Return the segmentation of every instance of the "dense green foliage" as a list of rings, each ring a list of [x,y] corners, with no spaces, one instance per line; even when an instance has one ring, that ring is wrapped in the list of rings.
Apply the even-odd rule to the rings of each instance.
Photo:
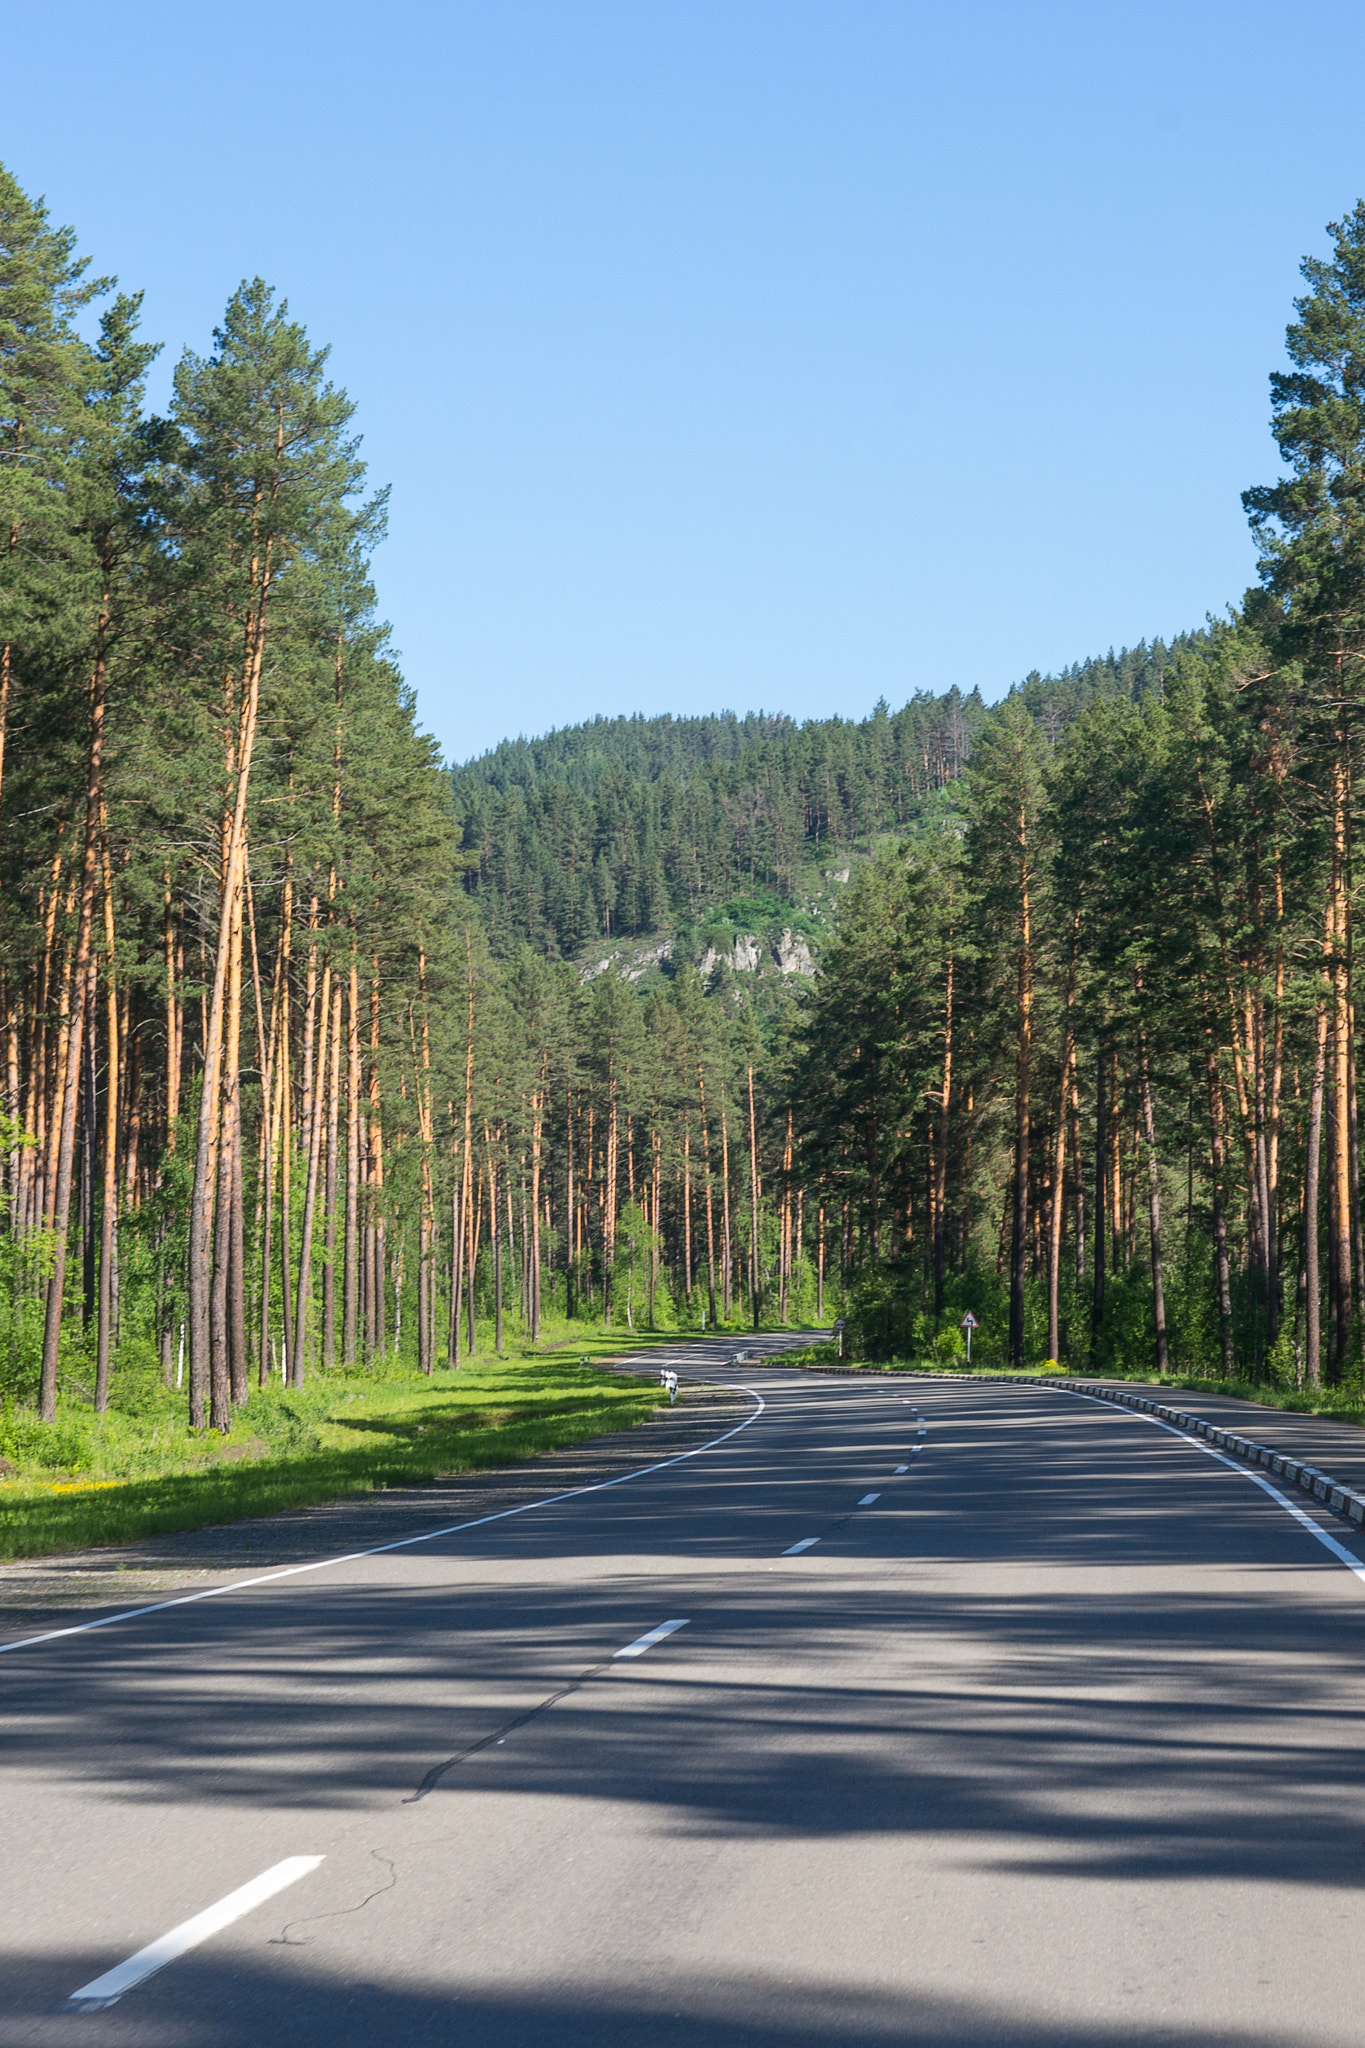
[[[72,239],[0,173],[0,967],[6,1210],[0,1241],[0,1387],[24,1436],[112,1412],[141,1386],[225,1437],[266,1382],[450,1367],[554,1324],[620,1330],[817,1321],[843,1309],[856,1353],[955,1357],[966,1308],[981,1321],[975,1357],[1346,1381],[1358,1368],[1362,1293],[1352,940],[1361,662],[1365,662],[1365,213],[1352,215],[1310,280],[1273,398],[1286,478],[1247,499],[1263,548],[1262,588],[1208,630],[1027,678],[996,709],[952,691],[862,719],[603,719],[442,770],[376,622],[365,563],[384,520],[324,355],[261,282],[235,292],[208,355],[182,358],[166,418],[146,417],[137,301],[86,279]],[[762,955],[792,1000],[750,1000]]]
[[[794,1090],[810,1158],[844,1201],[854,1345],[870,1357],[954,1342],[963,1311],[979,1316],[978,1359],[1201,1373],[1343,1386],[1361,1377],[1362,1238],[1353,969],[1365,611],[1365,205],[1332,231],[1333,259],[1304,265],[1310,288],[1286,337],[1293,370],[1272,380],[1276,438],[1290,474],[1245,498],[1262,546],[1262,583],[1236,615],[1164,658],[1155,687],[1099,692],[1050,721],[1043,679],[1034,679],[986,719],[959,787],[959,817],[885,852],[860,877],[797,1036]]]
[[[450,775],[461,840],[460,873],[499,952],[524,941],[555,957],[574,958],[596,940],[696,931],[729,899],[771,898],[767,917],[754,916],[749,929],[774,928],[815,884],[822,858],[866,850],[879,835],[910,830],[934,812],[938,796],[961,774],[987,715],[979,692],[920,693],[894,713],[883,702],[862,722],[836,718],[797,724],[779,716],[601,719],[532,741],[507,742]],[[1018,692],[1053,739],[1096,695],[1136,702],[1160,687],[1171,662],[1203,639],[1191,634],[1077,664],[1056,676],[1029,675]]]

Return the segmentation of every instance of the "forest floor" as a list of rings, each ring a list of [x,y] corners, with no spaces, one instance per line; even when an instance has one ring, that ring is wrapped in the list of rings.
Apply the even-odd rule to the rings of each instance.
[[[597,1363],[661,1341],[645,1333],[577,1333],[539,1348],[509,1341],[502,1359],[487,1353],[429,1376],[358,1371],[311,1378],[301,1389],[273,1384],[253,1392],[227,1434],[190,1431],[183,1396],[153,1380],[96,1416],[88,1406],[65,1401],[53,1426],[8,1406],[0,1417],[0,1557],[14,1558],[113,1543],[274,1513],[343,1497],[513,1463],[646,1421],[659,1405],[659,1389],[652,1381],[616,1376]]]

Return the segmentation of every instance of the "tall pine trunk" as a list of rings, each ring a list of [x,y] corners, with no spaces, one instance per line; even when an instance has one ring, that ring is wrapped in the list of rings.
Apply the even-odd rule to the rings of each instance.
[[[698,1072],[700,1099],[700,1113],[706,1217],[708,1276],[708,1306],[710,1321],[714,1328],[716,1321],[716,1262],[710,1151],[705,1095],[704,1070],[699,1063]]]
[[[336,1362],[336,1269],[338,1169],[340,1132],[341,1048],[343,1009],[342,977],[339,973],[333,978],[329,1032],[330,1056],[328,1082],[325,1181],[324,1185],[325,1235],[323,1294],[322,1363],[324,1371],[332,1371]]]
[[[1105,1310],[1107,1230],[1107,1124],[1106,1073],[1108,1058],[1107,1049],[1101,1044],[1096,1057],[1095,1164],[1095,1214],[1093,1236],[1093,1285],[1092,1292],[1090,1362],[1092,1371],[1098,1365]]]
[[[1231,1377],[1235,1371],[1230,1268],[1226,1206],[1226,1175],[1227,1171],[1226,1122],[1222,1082],[1210,1030],[1206,1060],[1210,1123],[1211,1174],[1214,1235],[1215,1275],[1218,1302],[1222,1366],[1224,1377]]]
[[[1350,1034],[1347,944],[1347,831],[1345,766],[1340,750],[1332,765],[1332,844],[1327,921],[1330,936],[1332,1095],[1332,1138],[1331,1267],[1336,1308],[1333,1363],[1338,1376],[1345,1371],[1350,1352],[1353,1317],[1353,1260],[1351,1222],[1350,1145]]]
[[[319,1023],[315,1026],[307,1064],[309,1109],[306,1120],[308,1139],[291,1370],[291,1384],[302,1387],[305,1379],[309,1310],[311,1305],[313,1249],[323,1121],[319,1093],[327,1055],[327,1035],[331,1011],[331,962],[329,957],[323,967],[320,995],[310,1006],[318,1011]],[[310,961],[310,980],[314,972]]]
[[[216,950],[211,991],[205,1009],[200,1098],[189,1221],[190,1426],[202,1429],[210,1361],[214,1183],[221,1126],[224,1032],[233,925],[244,864],[247,803],[256,735],[265,640],[265,618],[271,578],[271,548],[267,542],[258,598],[246,628],[242,701],[235,736],[235,789],[222,868]]]
[[[751,1064],[747,1069],[748,1089],[748,1110],[751,1175],[751,1220],[750,1293],[753,1328],[757,1331],[760,1325],[759,1268],[759,1189],[754,1082],[754,1069]]]
[[[348,1022],[347,1061],[347,1153],[344,1226],[343,1290],[343,1365],[350,1369],[357,1359],[360,1271],[359,1218],[361,1159],[361,1056],[359,1026],[359,993],[357,947],[353,934],[350,949],[347,1014]]]
[[[946,983],[944,1000],[943,1045],[937,1136],[933,1169],[933,1212],[931,1218],[935,1324],[944,1313],[946,1279],[946,1211],[953,1054],[955,959],[953,931],[950,927],[947,937]]]
[[[1074,1010],[1079,941],[1080,912],[1079,905],[1073,913],[1064,1016],[1064,1032],[1052,1166],[1052,1191],[1048,1248],[1048,1358],[1056,1362],[1060,1357],[1059,1285],[1063,1231],[1068,1095],[1071,1084],[1074,1053]]]
[[[1302,1229],[1302,1262],[1305,1280],[1305,1374],[1309,1384],[1316,1387],[1322,1383],[1321,1308],[1321,1280],[1319,1247],[1322,1127],[1329,1024],[1330,982],[1328,968],[1324,968],[1324,987],[1315,1022],[1314,1059],[1306,1147]]]
[[[1025,1294],[1029,1189],[1030,1091],[1032,1045],[1033,973],[1032,917],[1027,810],[1021,802],[1017,817],[1019,866],[1016,1077],[1015,1098],[1015,1160],[1010,1267],[1010,1358],[1016,1371],[1025,1364]]]
[[[1153,1294],[1155,1348],[1157,1371],[1164,1376],[1169,1372],[1168,1340],[1165,1309],[1161,1225],[1159,1168],[1147,1034],[1143,1013],[1143,983],[1140,969],[1134,974],[1138,1006],[1138,1031],[1141,1101],[1148,1170],[1150,1253]]]
[[[101,843],[105,952],[106,1084],[101,1193],[95,1408],[100,1414],[107,1409],[114,1308],[115,1252],[118,1214],[119,1048],[119,1011],[115,975],[115,937],[111,869],[106,822],[101,817]]]
[[[75,1145],[95,896],[100,867],[100,830],[103,783],[103,749],[107,676],[106,653],[101,643],[91,681],[84,851],[79,883],[77,932],[66,1001],[66,1037],[61,1072],[61,1111],[58,1125],[51,1216],[53,1235],[52,1268],[47,1284],[40,1383],[40,1418],[55,1421],[59,1355]],[[100,632],[107,627],[107,603]]]
[[[724,1321],[730,1323],[733,1307],[733,1248],[728,1140],[728,1118],[726,1090],[722,1084],[720,1103],[722,1166],[722,1302]],[[654,1225],[656,1236],[659,1225],[656,1191]],[[653,1271],[655,1253],[651,1248],[651,1275]],[[653,1319],[653,1300],[651,1292],[651,1327]]]

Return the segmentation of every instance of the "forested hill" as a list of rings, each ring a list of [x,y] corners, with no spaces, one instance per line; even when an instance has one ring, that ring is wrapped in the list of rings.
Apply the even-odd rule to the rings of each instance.
[[[478,899],[494,948],[505,953],[524,941],[553,957],[573,958],[590,944],[692,928],[718,905],[759,896],[795,903],[828,854],[866,849],[878,834],[908,828],[962,770],[987,711],[978,690],[965,697],[955,689],[938,696],[920,691],[895,713],[881,701],[868,718],[794,721],[784,715],[601,718],[538,738],[513,740],[451,771],[465,888]],[[1167,665],[1202,635],[1182,635],[1169,646],[1158,640],[1074,665],[1057,675],[1031,674],[1016,690],[1052,740],[1097,695],[1137,701],[1160,684]]]

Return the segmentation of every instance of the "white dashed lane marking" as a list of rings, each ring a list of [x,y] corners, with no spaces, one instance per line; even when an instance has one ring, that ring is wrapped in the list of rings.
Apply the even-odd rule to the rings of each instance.
[[[614,1659],[638,1657],[657,1643],[688,1624],[687,1619],[672,1619],[661,1624],[614,1653]]]

